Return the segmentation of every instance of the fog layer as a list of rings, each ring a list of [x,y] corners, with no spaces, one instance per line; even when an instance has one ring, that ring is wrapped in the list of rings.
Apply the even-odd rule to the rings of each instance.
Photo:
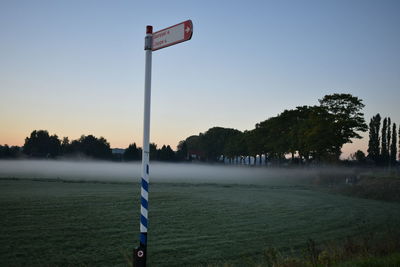
[[[159,163],[155,162],[150,164],[150,182],[157,182],[201,183],[233,183],[256,184],[260,183],[273,184],[279,181],[279,183],[290,180],[300,182],[316,177],[318,171],[314,169],[280,169],[261,167],[212,165],[189,163]],[[0,163],[0,178],[23,178],[77,180],[82,181],[123,182],[139,182],[141,175],[141,162],[136,162],[124,163],[93,161],[66,161],[44,160],[2,160]]]

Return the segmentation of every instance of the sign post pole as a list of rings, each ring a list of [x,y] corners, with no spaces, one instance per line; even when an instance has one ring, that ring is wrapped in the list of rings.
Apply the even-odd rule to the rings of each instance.
[[[150,125],[150,113],[151,91],[151,78],[152,56],[152,51],[154,51],[186,41],[191,39],[193,31],[193,27],[191,19],[154,33],[152,26],[146,26],[145,49],[145,78],[144,111],[143,136],[142,165],[141,190],[140,239],[139,247],[135,248],[133,254],[133,267],[145,267],[147,258],[147,242],[148,220],[148,207],[149,173],[149,159],[150,149],[149,145]]]
[[[153,31],[152,26],[146,26],[145,49],[145,77],[144,110],[143,135],[142,164],[141,191],[141,205],[140,212],[141,210],[140,221],[140,246],[134,250],[134,267],[146,267],[147,251],[147,239],[148,217],[148,199],[149,177],[149,157],[150,151],[149,146],[150,124],[150,115],[151,93],[151,78],[152,56],[152,39]]]

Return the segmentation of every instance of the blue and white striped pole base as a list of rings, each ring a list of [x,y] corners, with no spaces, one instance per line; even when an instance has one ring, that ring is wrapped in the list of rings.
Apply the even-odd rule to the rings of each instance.
[[[143,177],[141,180],[141,204],[140,227],[140,245],[134,251],[133,257],[134,261],[133,266],[136,267],[146,267],[147,251],[147,239],[148,217],[148,182]],[[146,173],[148,175],[148,164],[147,167]]]

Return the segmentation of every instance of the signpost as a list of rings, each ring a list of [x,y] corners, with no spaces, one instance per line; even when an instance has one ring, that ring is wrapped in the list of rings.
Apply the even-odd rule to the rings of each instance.
[[[145,267],[147,258],[147,242],[148,220],[149,170],[149,156],[150,152],[149,145],[150,123],[150,111],[151,89],[151,76],[152,52],[172,45],[186,41],[191,39],[193,31],[193,27],[191,19],[154,33],[152,26],[146,26],[145,49],[145,79],[144,110],[143,137],[142,164],[141,192],[140,239],[140,245],[134,250],[133,261],[133,267]]]

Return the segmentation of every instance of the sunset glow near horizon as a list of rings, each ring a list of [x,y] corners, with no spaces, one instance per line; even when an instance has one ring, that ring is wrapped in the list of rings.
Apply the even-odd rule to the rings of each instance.
[[[142,141],[144,70],[144,38],[146,25],[152,25],[156,31],[188,19],[192,19],[194,31],[191,41],[153,52],[151,125],[150,140],[160,146],[169,144],[174,150],[179,141],[215,126],[247,130],[253,129],[255,124],[289,109],[304,105],[316,105],[325,94],[348,93],[363,99],[365,119],[367,123],[374,114],[380,113],[382,117],[390,116],[393,122],[400,124],[400,1],[394,1],[238,1],[151,1],[151,4],[138,1],[39,1],[0,1],[0,145],[23,145],[25,138],[34,130],[44,129],[61,137],[68,136],[70,141],[89,134],[106,137],[112,148],[125,148],[133,142],[141,146]],[[366,152],[369,133],[363,133],[364,138],[343,147],[344,157],[360,149]]]

